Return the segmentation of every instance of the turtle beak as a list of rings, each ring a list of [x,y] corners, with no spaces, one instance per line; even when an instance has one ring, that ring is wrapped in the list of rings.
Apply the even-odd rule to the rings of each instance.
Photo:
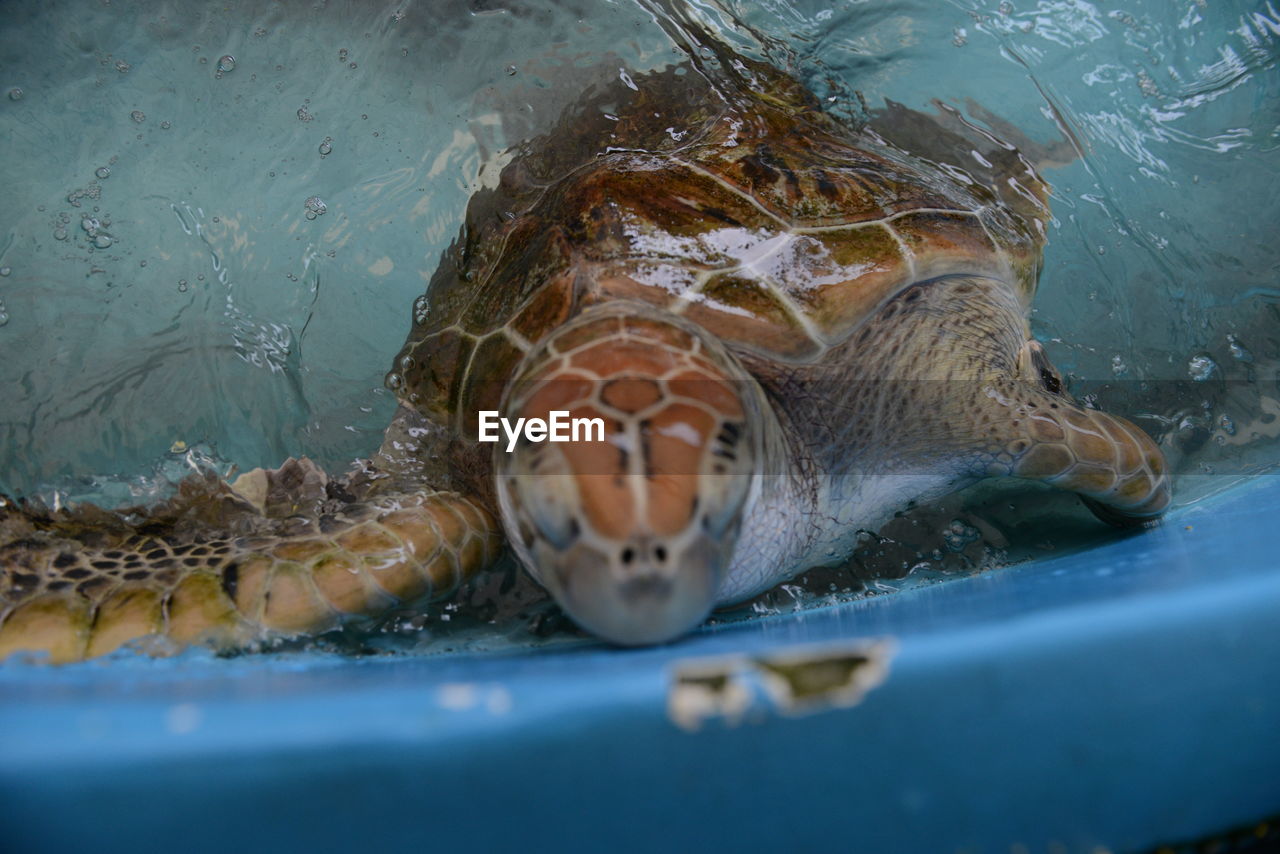
[[[704,620],[715,604],[717,590],[732,553],[732,538],[703,536],[672,554],[660,542],[643,536],[633,538],[614,556],[583,545],[557,554],[544,552],[540,554],[539,577],[572,619],[585,629],[606,640],[624,646],[655,644],[672,640],[692,630]]]

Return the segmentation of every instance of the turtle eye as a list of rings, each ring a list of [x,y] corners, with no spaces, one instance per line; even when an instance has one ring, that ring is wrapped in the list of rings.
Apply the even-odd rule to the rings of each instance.
[[[1051,394],[1065,396],[1065,392],[1061,376],[1051,363],[1042,346],[1037,341],[1031,340],[1024,346],[1023,357],[1029,357],[1029,369],[1027,373],[1038,378],[1040,385]]]
[[[1040,379],[1043,386],[1046,390],[1053,394],[1061,394],[1062,390],[1062,385],[1060,380],[1054,372],[1044,367],[1040,367]]]

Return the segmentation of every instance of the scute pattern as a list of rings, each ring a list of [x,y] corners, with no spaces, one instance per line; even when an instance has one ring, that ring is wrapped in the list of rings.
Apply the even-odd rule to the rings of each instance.
[[[744,135],[741,128],[731,125],[685,155],[788,225],[800,228],[842,226],[875,220],[898,212],[920,208],[947,208],[955,206],[955,197],[932,189],[907,162],[897,162],[888,152],[876,153],[830,134],[814,123],[799,120],[783,111],[772,110],[764,114],[754,134]]]
[[[698,528],[696,515],[704,478],[729,476],[740,463],[735,452],[747,429],[745,410],[731,383],[694,336],[675,322],[636,313],[577,318],[579,325],[556,331],[542,343],[537,367],[516,379],[506,402],[507,409],[524,417],[546,419],[553,410],[570,410],[575,418],[600,418],[605,440],[544,445],[532,451],[529,474],[571,477],[581,501],[581,524],[562,532],[548,522],[548,507],[534,509],[561,548],[593,535],[620,541],[637,529],[659,537],[673,537]]]
[[[473,196],[461,236],[447,252],[397,364],[415,366],[388,376],[399,396],[428,417],[474,437],[475,408],[491,400],[524,354],[549,332],[589,305],[620,299],[634,300],[686,316],[753,360],[817,364],[891,298],[914,282],[945,274],[984,275],[1010,283],[1026,305],[1034,288],[1047,213],[1047,190],[1028,163],[1005,145],[943,109],[936,118],[889,104],[883,128],[859,132],[836,125],[798,82],[762,63],[747,63],[756,90],[737,104],[719,97],[699,75],[672,68],[636,79],[636,88],[610,86],[574,106],[554,132],[525,146],[504,170],[498,188]],[[979,150],[985,153],[968,172],[946,161],[949,154]],[[885,129],[899,133],[910,155],[883,140]]]
[[[200,642],[219,648],[238,648],[268,637],[322,632],[358,615],[375,616],[397,606],[449,595],[468,577],[493,560],[500,547],[494,520],[474,503],[455,493],[427,491],[387,496],[317,516],[293,515],[275,522],[246,508],[246,502],[222,485],[213,494],[240,505],[240,524],[261,527],[260,534],[176,541],[182,535],[168,525],[165,537],[130,529],[119,518],[23,515],[0,506],[0,530],[21,526],[26,535],[6,541],[0,557],[0,660],[18,650],[44,651],[54,663],[106,655],[130,640],[157,635],[177,645]],[[263,477],[276,481],[312,464],[292,460]],[[185,499],[202,508],[210,496],[192,495]]]

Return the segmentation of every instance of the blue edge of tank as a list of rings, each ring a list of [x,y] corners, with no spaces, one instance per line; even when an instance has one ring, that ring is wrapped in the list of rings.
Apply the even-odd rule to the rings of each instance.
[[[724,849],[911,851],[1139,851],[1163,842],[1194,839],[1280,812],[1280,572],[1275,555],[1280,511],[1280,478],[1264,476],[1173,515],[1159,528],[1125,536],[1099,547],[888,596],[710,629],[666,647],[626,651],[591,645],[538,652],[350,659],[319,654],[141,660],[59,667],[0,667],[0,832],[5,851],[279,849],[600,851]],[[853,637],[896,639],[888,676],[855,705],[796,717],[760,693],[743,719],[709,718],[694,732],[675,725],[667,708],[675,666],[688,659],[845,645]]]

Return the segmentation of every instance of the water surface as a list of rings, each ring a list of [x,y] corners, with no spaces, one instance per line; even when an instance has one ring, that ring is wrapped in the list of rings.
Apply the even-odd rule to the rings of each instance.
[[[1132,418],[1159,439],[1179,473],[1177,500],[1184,504],[1274,467],[1280,433],[1280,256],[1274,224],[1280,220],[1280,13],[1273,3],[1142,0],[1127,2],[707,2],[670,7],[632,2],[264,2],[118,4],[16,0],[0,9],[0,490],[58,502],[89,498],[114,503],[159,497],[191,467],[250,468],[306,453],[334,472],[374,448],[395,404],[381,381],[409,326],[411,307],[459,226],[470,191],[494,179],[508,146],[546,129],[584,87],[686,59],[680,22],[694,18],[740,52],[791,67],[847,122],[864,122],[889,100],[927,111],[943,104],[1019,143],[1040,162],[1053,188],[1054,221],[1032,324],[1079,397]],[[987,487],[900,519],[847,565],[775,593],[759,608],[769,612],[818,593],[853,594],[909,571],[928,579],[1110,537],[1068,496]],[[524,583],[507,578],[471,595],[478,600],[537,600]]]

